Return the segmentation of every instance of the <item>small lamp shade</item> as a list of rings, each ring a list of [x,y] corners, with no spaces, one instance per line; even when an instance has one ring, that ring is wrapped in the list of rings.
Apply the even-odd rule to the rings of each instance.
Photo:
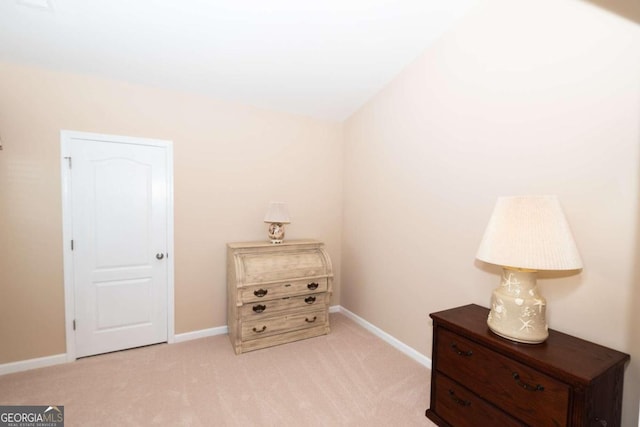
[[[582,262],[568,224],[557,197],[553,196],[521,196],[517,197],[499,197],[476,255],[478,260],[504,267],[500,286],[493,291],[487,324],[494,333],[511,340],[533,344],[545,341],[548,336],[548,329],[546,321],[546,301],[539,292],[536,283],[537,270],[577,270],[582,268]]]
[[[276,223],[285,224],[290,223],[290,218],[288,210],[286,203],[278,202],[272,202],[269,207],[264,219],[264,222],[269,223]]]
[[[263,222],[270,224],[268,228],[268,235],[272,244],[279,244],[283,242],[285,234],[284,224],[290,223],[290,219],[286,203],[280,202],[271,202]]]

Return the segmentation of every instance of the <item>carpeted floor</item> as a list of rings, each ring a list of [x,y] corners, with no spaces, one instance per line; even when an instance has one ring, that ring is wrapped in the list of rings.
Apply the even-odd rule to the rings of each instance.
[[[86,358],[67,364],[0,376],[0,405],[64,405],[66,426],[299,426],[434,426],[423,414],[429,405],[429,370],[382,341],[341,314],[331,314],[332,331],[329,335],[235,356],[226,334],[218,336],[169,345],[163,344]]]

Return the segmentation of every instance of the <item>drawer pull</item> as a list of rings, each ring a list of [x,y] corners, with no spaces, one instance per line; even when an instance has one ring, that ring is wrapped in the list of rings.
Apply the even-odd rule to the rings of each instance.
[[[266,307],[266,305],[256,304],[258,305],[254,305],[252,309],[253,309],[253,311],[257,313],[261,313],[265,311]]]
[[[471,350],[464,351],[458,348],[457,343],[456,344],[455,342],[451,344],[451,348],[460,356],[469,357],[473,355],[473,351]]]
[[[314,290],[318,288],[319,284],[315,282],[312,282],[307,284],[307,288],[311,290]]]
[[[257,333],[261,333],[265,331],[267,327],[265,326],[267,325],[263,325],[262,329],[258,330],[258,328],[257,330],[255,326],[253,329],[253,332]]]
[[[317,316],[314,316],[312,320],[310,320],[307,318],[305,318],[305,321],[308,323],[313,323],[317,320]]]
[[[461,399],[455,395],[455,393],[453,390],[449,389],[449,395],[453,401],[462,406],[470,406],[471,404],[471,402]]]
[[[268,294],[268,290],[263,289],[259,289],[259,290],[254,291],[254,295],[257,297],[263,297]]]
[[[285,284],[284,287],[291,287],[291,284],[289,283],[287,284]]]
[[[536,391],[544,391],[544,387],[539,384],[535,386],[526,383],[521,381],[518,373],[514,372],[512,375],[517,384],[521,386],[522,388],[526,390],[535,392]]]
[[[313,304],[316,300],[316,297],[314,296],[310,296],[304,299],[305,303],[309,304]]]

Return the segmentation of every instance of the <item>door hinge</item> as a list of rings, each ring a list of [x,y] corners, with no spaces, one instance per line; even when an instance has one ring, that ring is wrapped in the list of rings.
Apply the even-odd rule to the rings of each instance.
[[[71,249],[73,252],[74,248],[74,241],[72,238],[71,243]]]
[[[72,158],[70,156],[67,156],[63,158],[67,160],[68,160],[68,166],[70,170],[72,167]]]
[[[75,332],[76,328],[76,320],[74,319],[72,323],[73,323],[73,329]]]

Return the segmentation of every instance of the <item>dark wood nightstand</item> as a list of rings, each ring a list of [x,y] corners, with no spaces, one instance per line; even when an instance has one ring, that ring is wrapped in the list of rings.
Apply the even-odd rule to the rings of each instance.
[[[620,426],[624,367],[629,355],[549,329],[549,337],[543,344],[525,344],[513,342],[493,334],[486,325],[488,310],[475,304],[430,314],[434,322],[430,408],[426,412],[426,416],[440,426],[468,427],[483,426],[578,426],[582,427],[601,426]]]

